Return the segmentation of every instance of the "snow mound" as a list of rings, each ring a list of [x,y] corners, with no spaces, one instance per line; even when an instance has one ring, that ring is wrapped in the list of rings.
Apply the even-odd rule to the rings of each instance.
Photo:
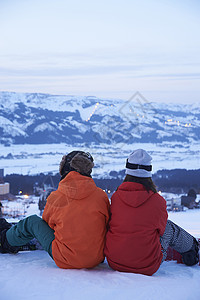
[[[200,280],[200,268],[198,265],[190,267],[174,262],[164,262],[156,274],[150,277],[143,275],[127,273],[121,273],[110,269],[106,261],[93,269],[69,270],[59,269],[54,262],[45,251],[21,252],[15,255],[9,254],[0,254],[0,287],[2,300],[26,300],[24,299],[35,300],[46,299],[50,300],[77,299],[85,300],[112,299],[118,300],[127,299],[135,299],[140,300],[150,299],[154,300],[158,299],[167,300],[171,299],[182,300],[193,300],[199,299],[200,291],[199,278]]]
[[[200,265],[188,267],[182,264],[178,264],[174,261],[164,262],[156,273],[152,276],[147,276],[138,274],[117,272],[110,269],[106,261],[93,269],[69,270],[59,269],[49,255],[44,251],[37,250],[29,252],[20,252],[16,255],[8,254],[0,254],[0,300],[63,300],[67,299],[72,300],[159,300],[196,300],[200,299]],[[176,223],[192,234],[196,237],[200,237],[200,209],[181,212],[169,212],[169,219]],[[36,204],[32,204],[28,211],[28,215],[36,213]]]

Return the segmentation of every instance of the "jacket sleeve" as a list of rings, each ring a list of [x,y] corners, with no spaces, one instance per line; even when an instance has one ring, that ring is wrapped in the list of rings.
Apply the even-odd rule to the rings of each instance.
[[[56,224],[55,215],[56,215],[54,211],[56,209],[50,204],[49,203],[48,199],[49,199],[51,195],[47,198],[47,202],[46,204],[42,215],[42,219],[46,222],[47,222],[50,227],[54,230],[54,228]]]
[[[159,212],[158,229],[159,235],[162,236],[164,234],[167,222],[168,216],[166,204],[166,200],[162,197],[159,194],[160,206]]]
[[[106,220],[106,224],[107,226],[110,218],[110,203],[108,198],[106,195],[106,215],[105,213]]]
[[[99,206],[98,208],[101,213],[102,214],[104,215],[106,224],[107,225],[109,220],[110,214],[110,204],[109,199],[107,195],[102,189],[98,188],[99,197],[100,201],[98,205]]]

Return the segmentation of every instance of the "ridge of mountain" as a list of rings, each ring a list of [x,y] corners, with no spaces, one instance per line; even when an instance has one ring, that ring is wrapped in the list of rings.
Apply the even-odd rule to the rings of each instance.
[[[140,93],[136,93],[132,98],[127,101],[116,99],[101,99],[94,96],[53,95],[38,93],[28,93],[0,92],[0,143],[5,145],[14,144],[44,144],[55,143],[82,144],[86,145],[103,143],[107,144],[118,143],[126,143],[130,144],[136,142],[157,143],[168,142],[191,143],[199,140],[200,136],[200,106],[198,103],[190,105],[186,104],[155,103],[147,101]]]

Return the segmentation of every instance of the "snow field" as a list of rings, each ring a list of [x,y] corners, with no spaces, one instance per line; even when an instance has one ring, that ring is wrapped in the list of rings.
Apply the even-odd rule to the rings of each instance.
[[[53,261],[46,252],[40,250],[31,252],[22,252],[15,255],[5,254],[1,256],[0,288],[2,300],[48,299],[52,300],[56,299],[61,300],[70,298],[71,300],[108,299],[114,299],[118,300],[127,299],[131,299],[144,300],[149,299],[156,300],[158,299],[195,300],[199,299],[200,288],[199,284],[200,274],[200,266],[189,267],[175,262],[164,262],[156,274],[151,277],[138,274],[124,273],[117,272],[110,269],[106,262],[91,270],[84,269],[80,270],[65,270],[57,268]]]
[[[57,173],[59,168],[60,161],[63,155],[74,150],[89,151],[94,158],[95,166],[92,173],[94,177],[107,177],[110,171],[119,171],[124,169],[126,160],[130,153],[135,149],[142,148],[149,152],[153,159],[153,172],[164,169],[173,169],[180,168],[195,169],[199,168],[200,156],[199,143],[188,145],[189,144],[164,143],[160,144],[142,143],[135,143],[132,145],[121,143],[109,145],[103,144],[99,145],[98,147],[94,145],[89,147],[83,145],[69,145],[62,143],[64,144],[49,144],[33,145],[29,144],[23,145],[12,145],[9,147],[0,144],[0,153],[4,153],[0,158],[1,168],[4,168],[4,174],[14,174],[12,173],[27,175],[33,175],[41,173],[46,173],[50,172]],[[12,157],[7,157],[10,153]]]
[[[110,269],[106,261],[93,269],[71,270],[64,270],[57,267],[54,262],[46,252],[38,250],[30,252],[21,252],[15,255],[7,254],[0,254],[0,300],[23,300],[27,299],[32,300],[52,300],[56,299],[61,300],[65,299],[76,300],[133,300],[133,299],[140,300],[198,300],[200,297],[200,266],[188,267],[182,264],[178,264],[174,261],[164,262],[156,273],[151,277],[139,274],[125,273],[121,273]],[[169,219],[180,225],[194,235],[200,238],[200,210],[189,210],[184,212],[169,212]]]

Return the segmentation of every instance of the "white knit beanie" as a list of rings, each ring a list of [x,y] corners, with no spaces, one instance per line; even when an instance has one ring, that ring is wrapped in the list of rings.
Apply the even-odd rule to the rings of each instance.
[[[138,177],[152,177],[152,176],[151,172],[152,168],[151,164],[152,158],[145,150],[141,149],[136,149],[138,150],[133,151],[129,156],[126,163],[126,174]]]

